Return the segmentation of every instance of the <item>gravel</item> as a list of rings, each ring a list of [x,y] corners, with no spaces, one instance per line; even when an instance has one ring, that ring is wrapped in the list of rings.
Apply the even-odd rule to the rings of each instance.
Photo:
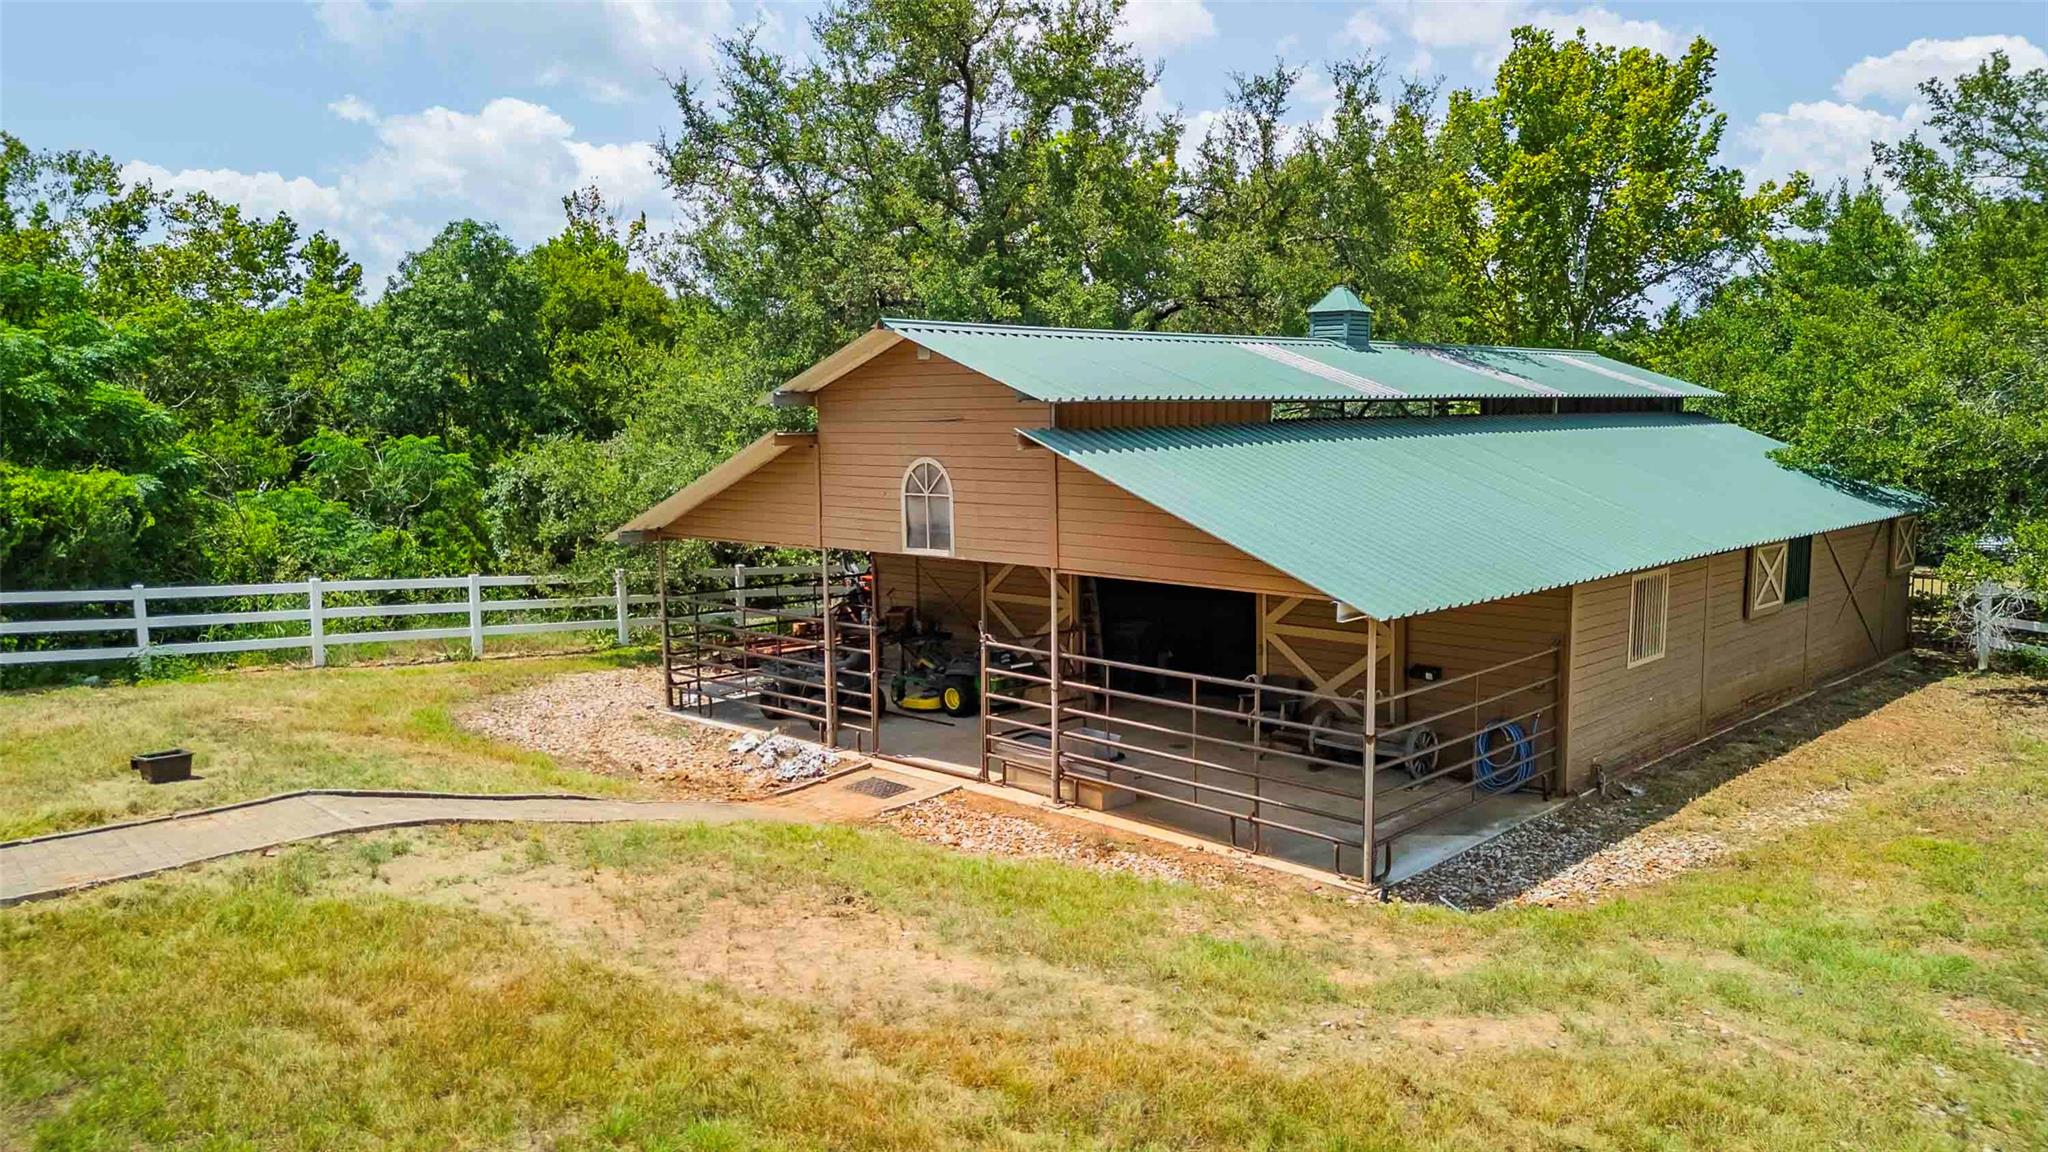
[[[518,691],[493,696],[463,712],[458,720],[474,731],[536,750],[607,776],[658,783],[665,792],[699,798],[736,799],[759,797],[794,781],[825,775],[837,761],[820,747],[788,737],[741,737],[727,730],[685,722],[663,711],[660,671],[642,667],[558,676]]]

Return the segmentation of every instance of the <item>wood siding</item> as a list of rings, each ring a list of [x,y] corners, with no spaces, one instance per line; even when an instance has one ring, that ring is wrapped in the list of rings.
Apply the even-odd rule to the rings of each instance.
[[[1059,530],[1058,566],[1063,570],[1093,575],[1292,596],[1324,596],[1314,589],[1063,459],[1058,462]]]
[[[901,552],[903,548],[900,502],[903,477],[911,462],[927,456],[945,467],[954,490],[954,558],[1009,563],[1045,563],[1050,545],[1051,469],[1048,452],[1020,448],[1016,429],[1047,426],[1051,417],[1049,405],[1025,401],[1009,388],[936,354],[920,362],[915,345],[904,343],[880,355],[817,393],[816,405],[825,489],[825,517],[832,547],[858,551]]]
[[[876,601],[882,611],[897,607],[914,607],[926,624],[949,631],[955,644],[964,647],[978,642],[982,566],[979,562],[891,553],[876,553],[874,560]]]
[[[816,548],[818,541],[818,501],[816,479],[819,448],[804,446],[788,450],[696,508],[680,516],[662,532],[666,537],[703,539],[777,546]]]
[[[1572,595],[1570,589],[1558,589],[1411,617],[1404,624],[1403,666],[1428,665],[1439,667],[1445,680],[1469,674],[1564,643],[1570,630]],[[1559,700],[1560,685],[1554,684],[1526,690],[1523,686],[1558,674],[1558,663],[1539,658],[1440,689],[1428,689],[1419,681],[1408,681],[1405,687],[1419,691],[1402,702],[1399,719],[1431,717],[1477,699],[1504,697],[1480,707],[1481,723],[1515,719],[1527,730],[1532,726],[1527,714]],[[1451,741],[1469,735],[1474,727],[1469,710],[1432,724],[1441,741]],[[1556,707],[1533,718],[1539,732],[1552,731],[1559,722]],[[1473,755],[1470,744],[1457,746],[1447,763]],[[1539,737],[1538,750],[1555,749],[1556,740]]]
[[[1053,426],[1062,428],[1143,427],[1189,426],[1230,423],[1262,423],[1271,420],[1271,404],[1266,402],[1238,401],[1231,402],[1160,401],[1156,402],[1074,402],[1055,405]]]
[[[1905,615],[1909,572],[1889,572],[1892,524],[1880,523],[1814,537],[1808,598],[1755,617],[1744,617],[1748,550],[1733,551],[1672,566],[1666,656],[1633,669],[1626,667],[1630,574],[1575,587],[1568,704],[1568,787],[1587,787],[1600,767],[1625,767],[1692,741],[1742,716],[1905,649],[1910,640]]]

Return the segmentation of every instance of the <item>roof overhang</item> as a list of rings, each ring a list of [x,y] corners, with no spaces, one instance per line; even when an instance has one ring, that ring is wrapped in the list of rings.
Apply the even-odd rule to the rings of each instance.
[[[1909,493],[1829,480],[1785,466],[1772,456],[1779,443],[1734,425],[1683,415],[1621,414],[1605,416],[1448,417],[1131,428],[1021,430],[1021,434],[1121,489],[1368,616],[1388,620],[1561,587],[1778,540],[1844,529],[1919,511],[1926,502]]]
[[[634,544],[662,538],[664,529],[678,519],[793,448],[815,446],[818,437],[812,432],[771,432],[759,438],[672,495],[619,528],[610,537],[617,542]]]
[[[799,407],[808,405],[807,396],[818,391],[904,341],[906,337],[885,327],[878,327],[868,331],[789,380],[768,395],[768,403],[781,407]]]

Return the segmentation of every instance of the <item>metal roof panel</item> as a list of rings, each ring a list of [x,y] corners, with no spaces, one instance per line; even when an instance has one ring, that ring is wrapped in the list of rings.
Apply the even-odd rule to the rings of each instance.
[[[1719,396],[1718,392],[1586,352],[1484,346],[1407,344],[1377,341],[1362,351],[1325,339],[1054,328],[886,319],[883,327],[1042,402],[1207,400],[1342,401],[1381,399],[1470,399],[1524,397],[1655,398]]]
[[[1632,414],[1607,416],[1378,419],[1175,427],[1029,430],[1022,434],[1130,493],[1371,616],[1391,619],[1558,587],[1787,538],[1831,531],[1897,516],[1922,505],[1910,494],[1833,482],[1781,465],[1770,454],[1780,443],[1744,429],[1696,415]]]

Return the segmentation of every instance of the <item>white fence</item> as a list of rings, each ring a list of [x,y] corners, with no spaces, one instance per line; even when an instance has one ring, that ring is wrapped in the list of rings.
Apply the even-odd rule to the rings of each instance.
[[[471,656],[482,657],[488,638],[548,633],[610,631],[619,644],[628,643],[633,628],[658,626],[659,619],[646,613],[658,599],[652,594],[630,594],[625,570],[615,569],[604,592],[604,578],[469,575],[407,579],[322,580],[317,577],[300,582],[0,592],[0,616],[26,606],[40,615],[69,610],[93,615],[21,620],[0,619],[0,637],[69,635],[94,636],[99,645],[0,651],[0,666],[117,660],[273,650],[309,650],[313,666],[325,666],[329,649],[336,646],[436,640],[467,640]],[[699,571],[691,575],[743,589],[751,577],[819,574],[818,567],[732,567]],[[292,602],[285,606],[179,613],[174,602],[233,600],[267,602],[273,599]],[[400,618],[428,618],[424,626],[349,630],[351,621],[387,622]],[[488,594],[509,589],[582,590],[582,595],[529,596]],[[221,629],[273,631],[294,625],[303,627],[281,634],[217,638]],[[207,638],[164,641],[158,633],[203,630]],[[381,596],[433,593],[435,598],[380,602]],[[110,634],[121,634],[121,643],[105,644]]]
[[[2048,596],[1986,581],[1977,586],[1967,597],[1971,639],[1979,671],[1987,670],[1993,651],[2027,651],[2048,655],[2048,642],[2034,643],[2018,639],[2020,635],[2048,636],[2048,622],[2026,617],[2040,615],[2040,609],[2048,603]]]

